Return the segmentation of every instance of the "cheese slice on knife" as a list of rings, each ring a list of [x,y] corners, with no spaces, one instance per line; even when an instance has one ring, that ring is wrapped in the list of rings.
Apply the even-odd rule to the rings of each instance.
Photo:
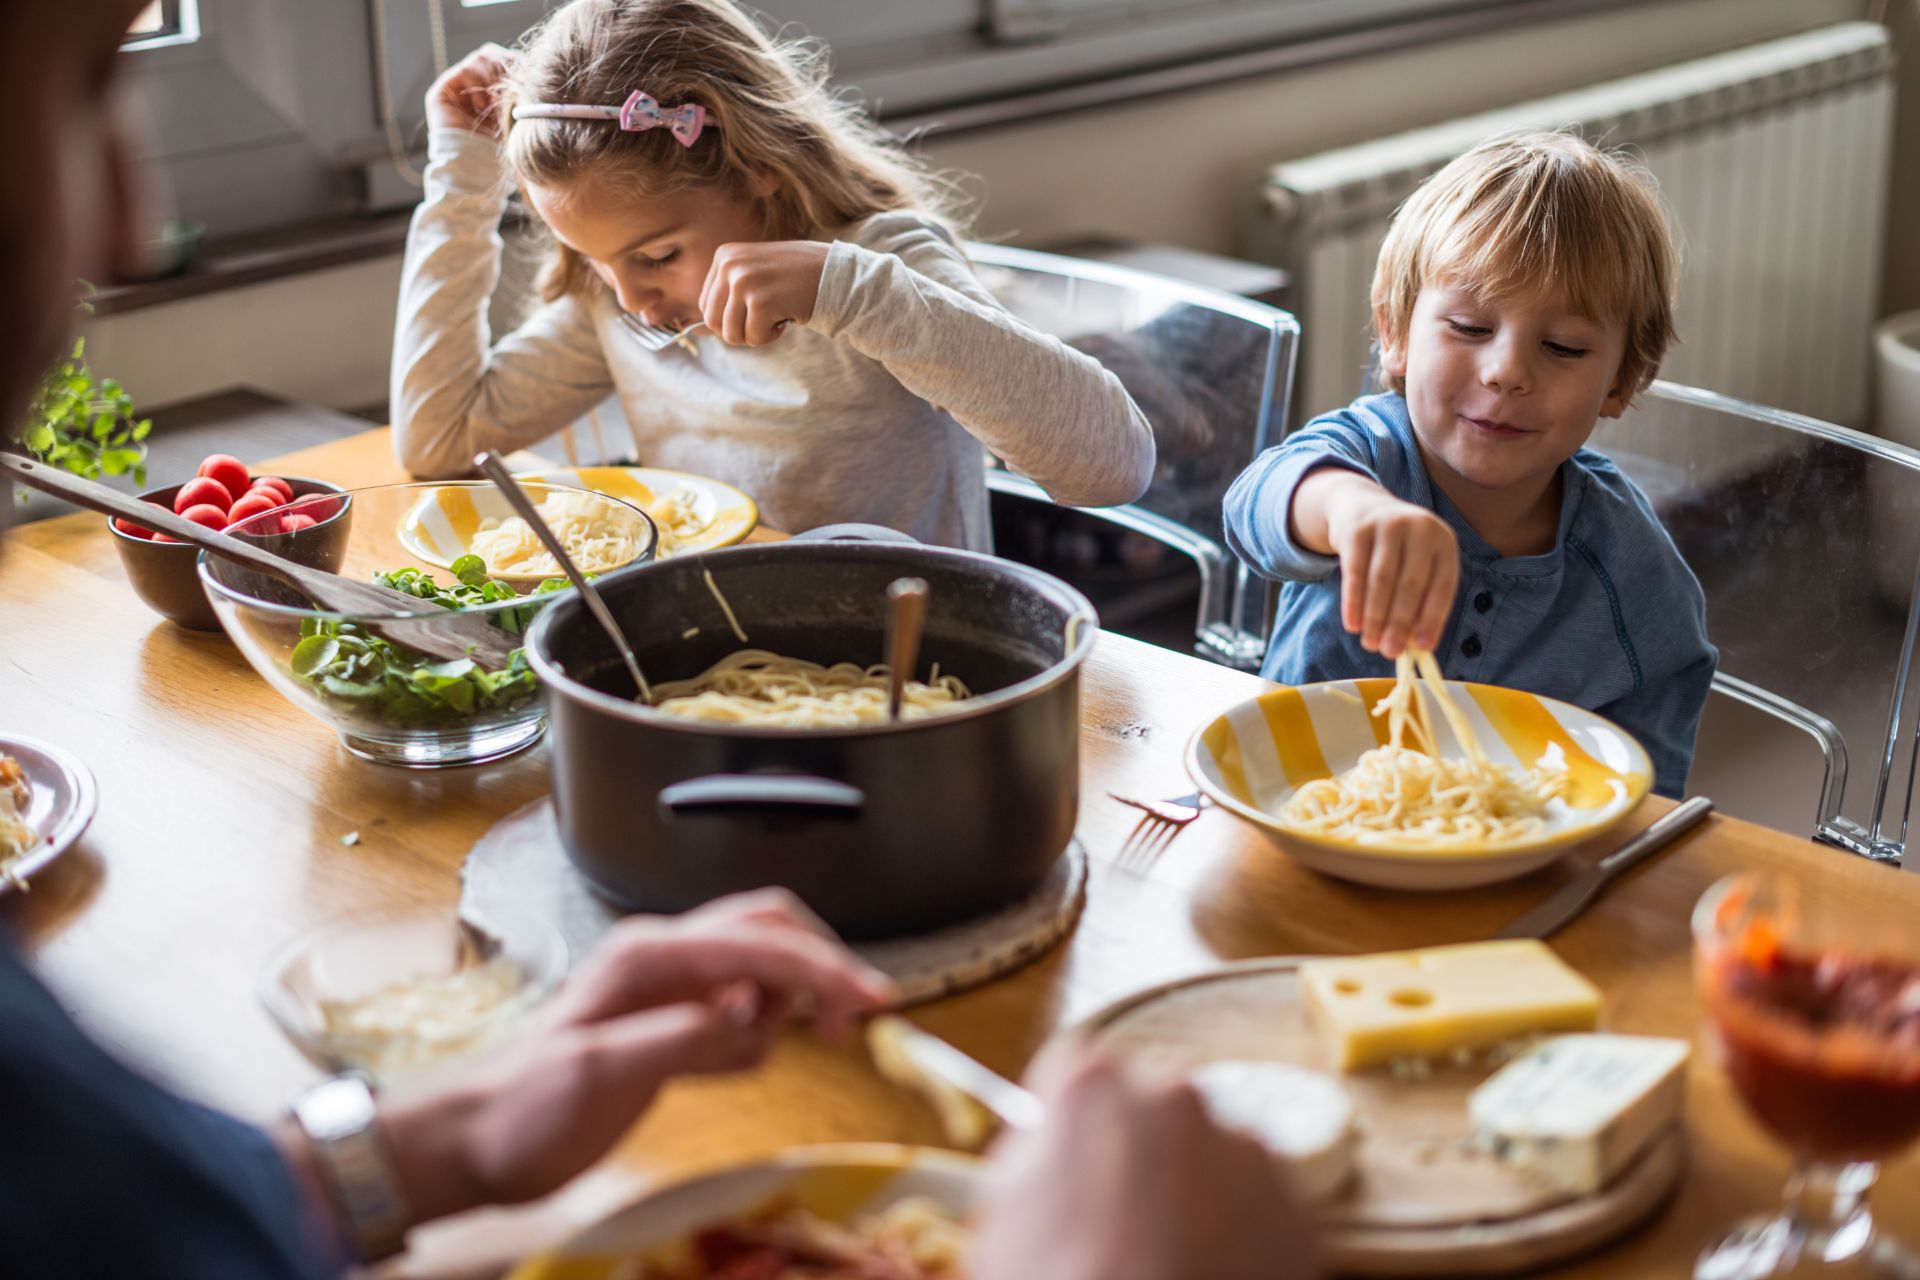
[[[1328,1199],[1350,1178],[1354,1165],[1354,1106],[1344,1087],[1332,1077],[1284,1063],[1269,1061],[1221,1060],[1199,1067],[1189,1078],[1217,1123],[1255,1138],[1284,1160],[1296,1187],[1311,1201]]]
[[[1550,1184],[1576,1194],[1587,1194],[1609,1183],[1679,1114],[1689,1044],[1677,1039],[1607,1035],[1567,1035],[1545,1041],[1513,1060],[1474,1091],[1468,1102],[1478,1141],[1498,1158],[1536,1173]]]
[[[1598,1023],[1600,992],[1538,940],[1510,940],[1303,962],[1298,969],[1301,985],[1339,1068],[1350,1071],[1405,1057],[1434,1057],[1538,1033],[1592,1030]]]

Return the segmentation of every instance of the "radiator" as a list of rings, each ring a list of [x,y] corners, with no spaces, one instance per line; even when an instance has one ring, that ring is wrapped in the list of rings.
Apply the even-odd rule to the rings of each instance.
[[[1368,297],[1375,259],[1392,213],[1423,179],[1486,136],[1517,129],[1570,127],[1595,143],[1637,150],[1659,181],[1683,237],[1683,263],[1677,318],[1683,340],[1662,366],[1661,376],[1858,428],[1867,422],[1871,329],[1877,309],[1891,140],[1892,56],[1884,27],[1856,21],[1276,165],[1266,173],[1245,224],[1244,255],[1291,271],[1290,306],[1303,325],[1296,421],[1349,402],[1361,390],[1369,362]],[[1738,470],[1744,445],[1729,438],[1723,466]]]

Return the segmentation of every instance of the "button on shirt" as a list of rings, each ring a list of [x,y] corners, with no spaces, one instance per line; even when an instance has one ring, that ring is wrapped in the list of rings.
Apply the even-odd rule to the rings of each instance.
[[[1682,795],[1717,654],[1706,637],[1704,593],[1639,489],[1603,455],[1584,448],[1563,464],[1560,520],[1554,547],[1540,556],[1504,557],[1478,534],[1428,478],[1415,441],[1404,397],[1385,393],[1316,419],[1258,458],[1235,482],[1224,501],[1229,545],[1257,572],[1284,583],[1263,676],[1287,684],[1392,674],[1393,666],[1341,626],[1339,562],[1301,548],[1289,534],[1289,512],[1298,483],[1314,468],[1338,464],[1367,476],[1398,497],[1433,510],[1453,528],[1461,548],[1461,590],[1436,655],[1448,678],[1511,686],[1588,708],[1616,722],[1639,739],[1653,760],[1656,791],[1673,798]]]

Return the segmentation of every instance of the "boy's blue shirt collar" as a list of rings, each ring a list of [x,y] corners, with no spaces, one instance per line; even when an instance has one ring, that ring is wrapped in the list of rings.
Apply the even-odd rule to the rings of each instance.
[[[1475,561],[1492,562],[1485,568],[1504,577],[1533,579],[1561,573],[1566,545],[1590,480],[1575,455],[1560,464],[1561,501],[1554,546],[1548,551],[1533,556],[1507,557],[1485,540],[1430,478],[1411,423],[1409,408],[1403,395],[1390,392],[1364,399],[1357,404],[1379,420],[1401,445],[1416,486],[1415,500],[1439,514],[1455,531],[1465,554]]]

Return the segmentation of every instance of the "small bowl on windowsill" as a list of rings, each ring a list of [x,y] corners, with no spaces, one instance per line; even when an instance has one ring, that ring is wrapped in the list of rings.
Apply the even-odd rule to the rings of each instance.
[[[205,230],[203,222],[189,219],[165,219],[155,230],[153,235],[138,242],[133,262],[116,264],[113,273],[118,282],[139,283],[162,280],[181,274],[191,265],[197,255]]]

